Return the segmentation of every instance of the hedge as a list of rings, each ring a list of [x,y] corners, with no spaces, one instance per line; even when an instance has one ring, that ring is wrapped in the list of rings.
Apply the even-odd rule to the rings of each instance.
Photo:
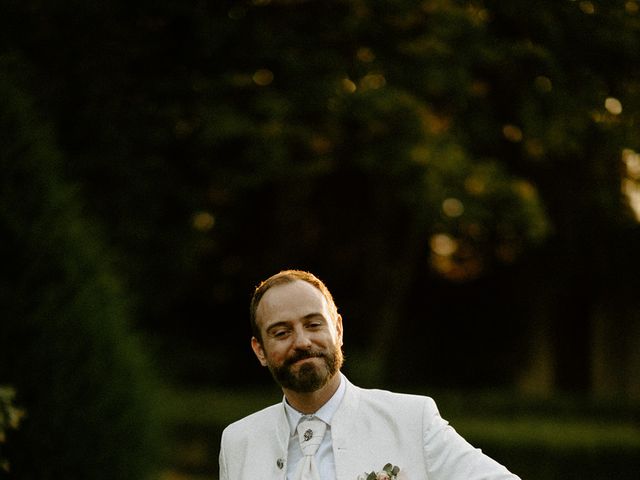
[[[142,349],[140,340],[131,330],[131,304],[111,266],[109,250],[102,244],[98,228],[88,220],[77,192],[63,179],[61,159],[52,135],[38,116],[33,100],[20,88],[29,81],[19,58],[5,55],[0,57],[0,98],[0,193],[0,383],[16,390],[15,404],[26,413],[18,429],[9,431],[0,457],[9,461],[12,479],[144,479],[155,472],[161,446],[155,403],[156,382],[152,367]]]

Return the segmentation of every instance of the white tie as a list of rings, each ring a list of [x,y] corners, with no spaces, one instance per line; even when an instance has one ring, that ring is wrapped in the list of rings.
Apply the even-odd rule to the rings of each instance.
[[[293,479],[300,480],[320,480],[319,472],[315,460],[315,454],[323,439],[327,426],[323,421],[316,419],[310,420],[302,420],[297,427],[298,437],[302,451],[304,456],[299,463]]]

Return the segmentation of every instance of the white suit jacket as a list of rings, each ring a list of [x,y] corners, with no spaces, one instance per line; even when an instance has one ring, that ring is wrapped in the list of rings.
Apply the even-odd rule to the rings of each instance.
[[[388,463],[399,466],[403,480],[520,480],[504,467],[467,443],[440,415],[434,401],[428,397],[359,388],[347,381],[345,395],[331,423],[331,428],[337,480],[355,480],[366,472],[379,471]],[[282,402],[248,416],[228,426],[222,434],[220,457],[220,480],[246,480],[285,479],[290,429]]]

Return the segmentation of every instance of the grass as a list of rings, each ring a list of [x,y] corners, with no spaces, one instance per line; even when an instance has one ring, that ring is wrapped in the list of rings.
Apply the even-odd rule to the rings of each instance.
[[[240,390],[196,389],[192,390],[169,388],[165,388],[160,397],[161,401],[160,410],[167,424],[198,424],[204,426],[217,427],[228,424],[251,413],[282,400],[282,393],[275,389],[246,389]]]
[[[640,430],[637,426],[625,423],[610,424],[601,422],[597,420],[566,420],[555,418],[543,418],[526,415],[521,418],[460,418],[455,421],[455,427],[464,437],[480,442],[499,443],[514,446],[559,450],[629,449],[640,451]]]
[[[547,400],[519,398],[512,393],[484,392],[465,394],[442,392],[434,396],[444,417],[451,422],[452,426],[473,444],[491,452],[506,453],[502,458],[521,458],[522,477],[554,479],[567,477],[562,470],[565,457],[586,464],[593,458],[613,459],[624,469],[626,464],[638,462],[632,458],[640,458],[640,425],[637,407],[630,408],[609,402],[597,404],[581,399],[559,398]],[[226,425],[244,416],[281,400],[282,394],[275,387],[263,389],[205,389],[191,390],[166,388],[161,397],[161,410],[169,432],[170,450],[169,462],[161,480],[198,480],[216,477],[220,433]],[[548,471],[540,475],[533,464],[541,458],[555,458],[557,465],[547,466]],[[529,467],[528,462],[532,465],[528,476],[524,470]],[[599,477],[582,474],[585,479]]]

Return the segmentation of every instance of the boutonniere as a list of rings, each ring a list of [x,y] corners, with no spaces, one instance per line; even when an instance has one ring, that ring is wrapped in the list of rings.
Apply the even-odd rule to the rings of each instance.
[[[364,475],[360,475],[357,480],[396,480],[401,469],[397,466],[395,466],[390,463],[387,463],[380,472],[373,471],[369,473],[365,473]]]

